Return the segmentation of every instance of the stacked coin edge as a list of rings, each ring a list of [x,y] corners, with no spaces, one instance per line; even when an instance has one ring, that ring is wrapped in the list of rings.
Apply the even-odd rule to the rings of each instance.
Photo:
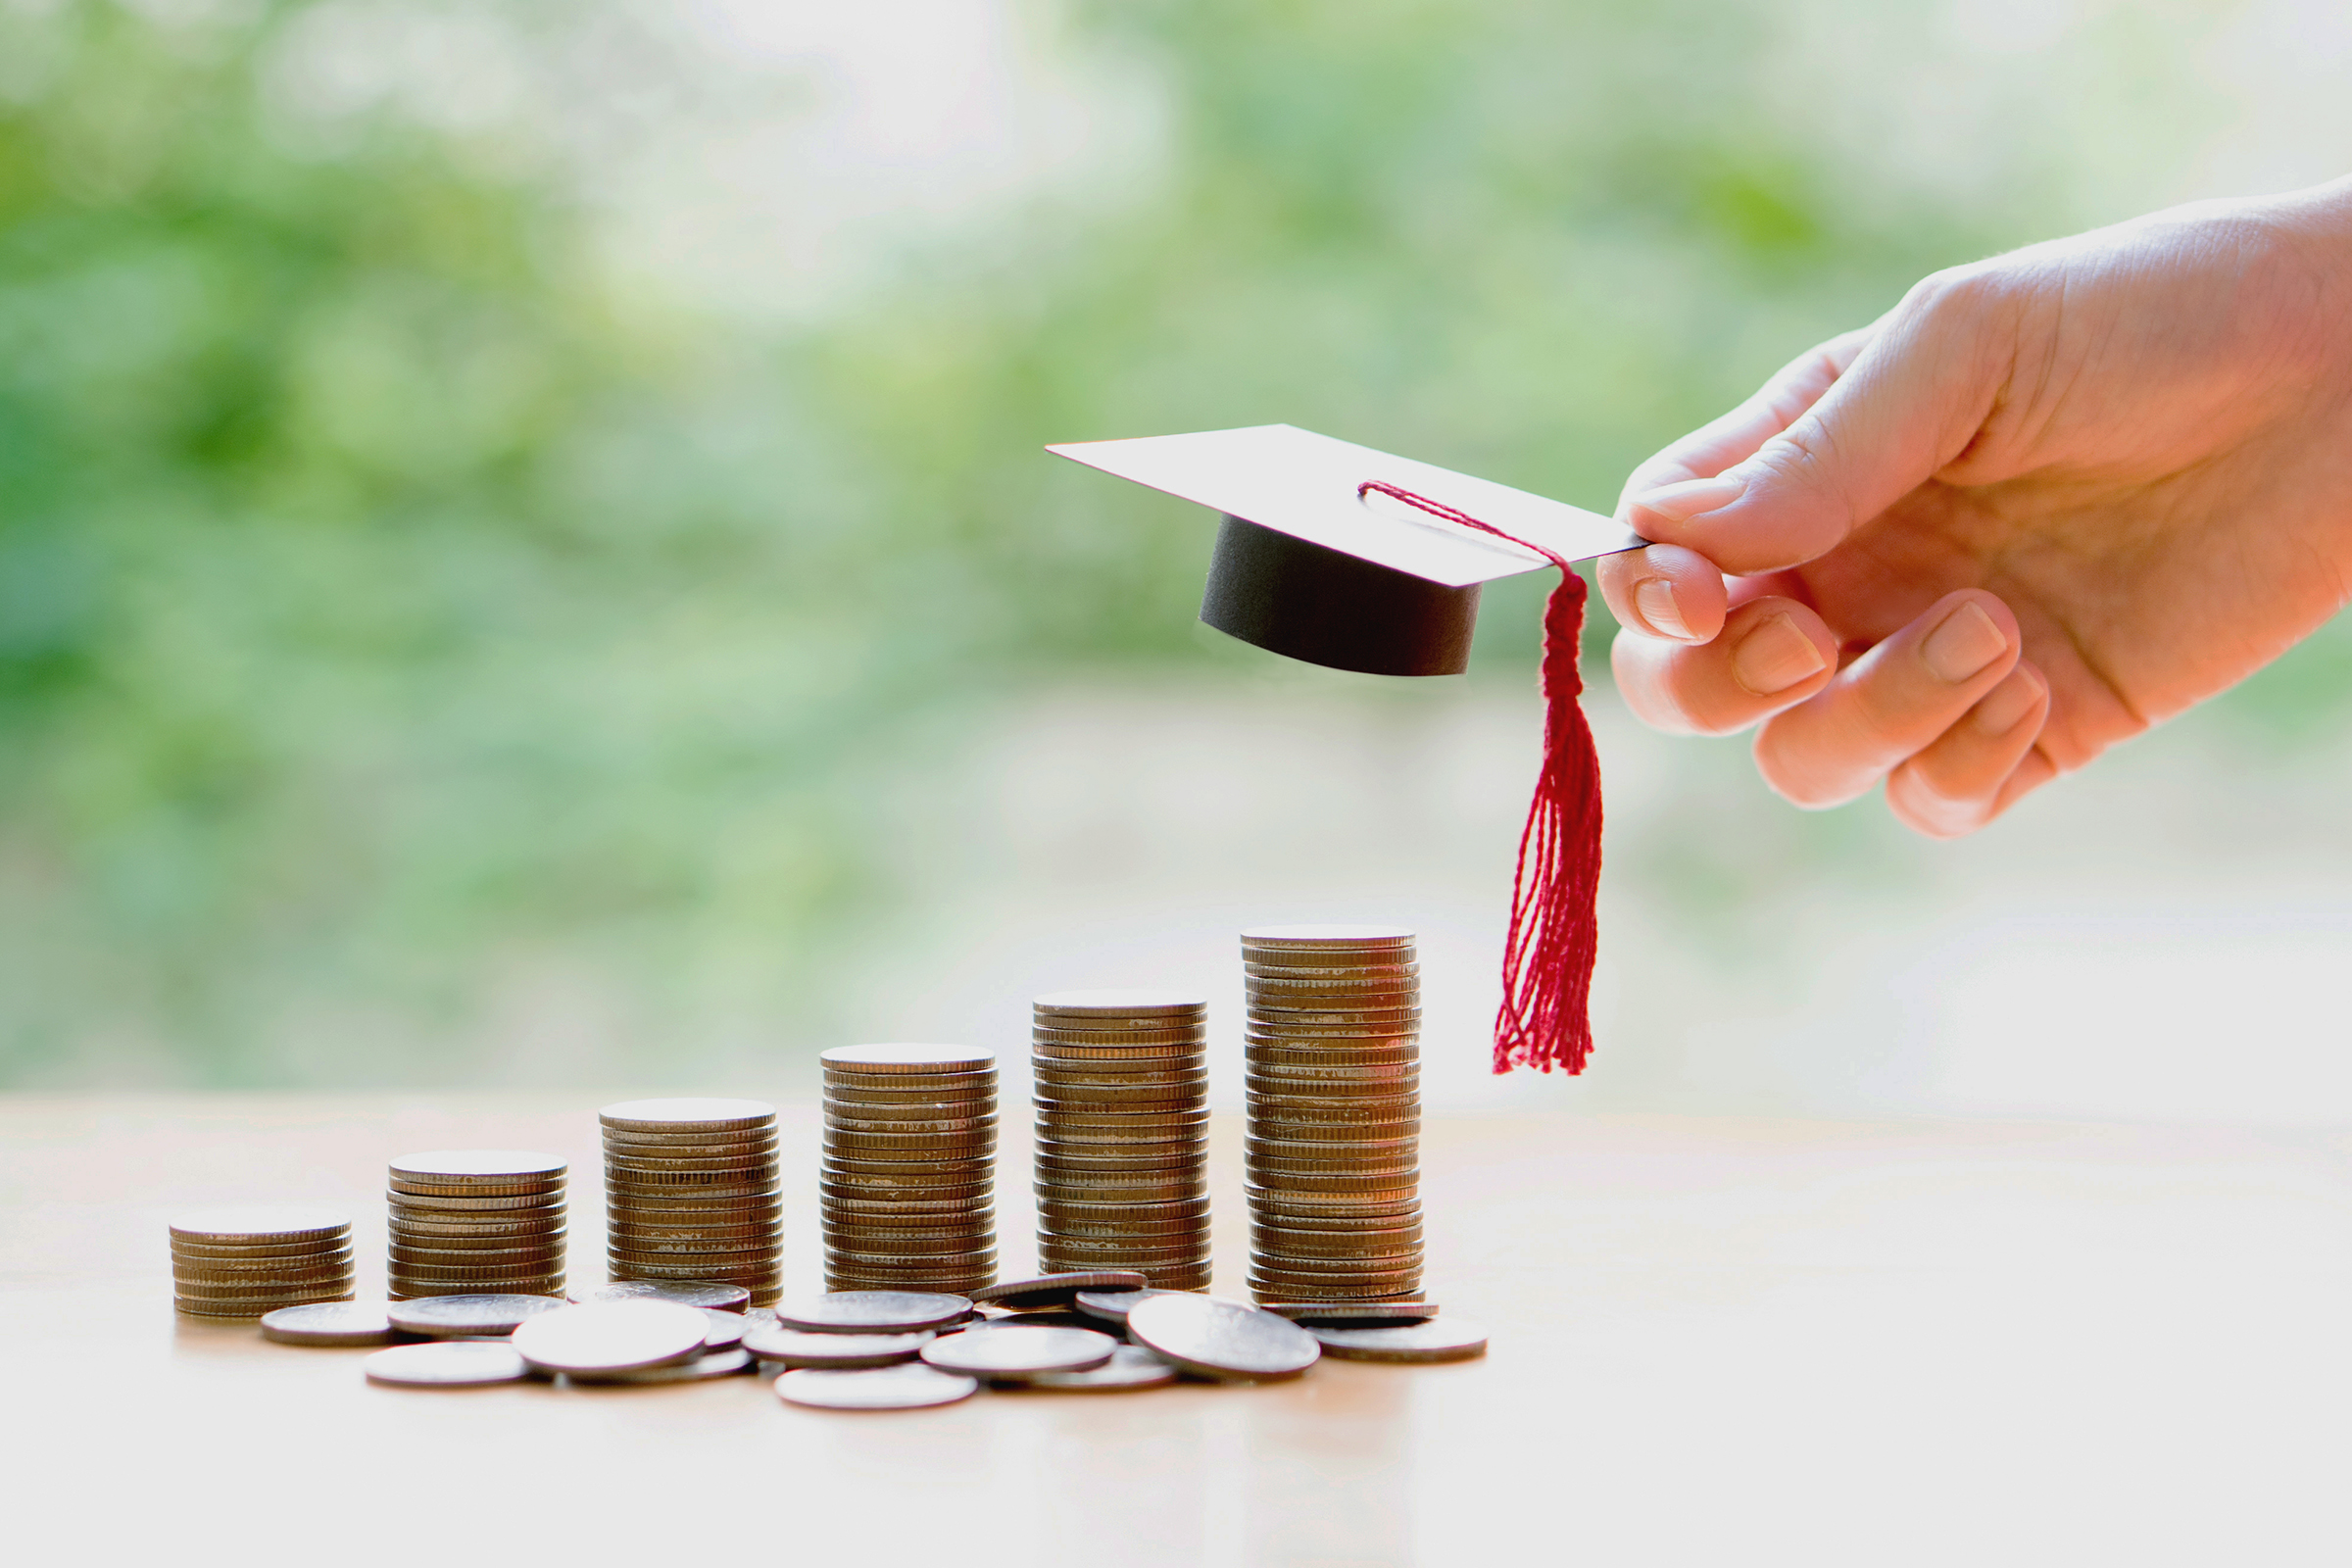
[[[338,1211],[271,1207],[194,1211],[170,1221],[175,1309],[187,1318],[251,1321],[282,1306],[354,1298],[354,1266],[349,1216]]]
[[[1245,1040],[1249,1070],[1245,1158],[1252,1225],[1250,1287],[1257,1300],[1399,1300],[1421,1294],[1423,1258],[1418,1184],[1420,999],[1414,936],[1398,927],[1256,927],[1242,933],[1248,1011]]]
[[[558,1156],[523,1151],[438,1151],[397,1157],[388,1163],[386,1296],[395,1300],[431,1297],[483,1294],[560,1295],[564,1288],[567,1228],[567,1163]]]
[[[995,1185],[999,1092],[998,1055],[991,1050],[951,1045],[884,1044],[837,1048],[821,1054],[824,1097],[819,1199],[827,1290],[894,1290],[962,1294],[988,1286],[997,1276]]]
[[[1094,990],[1048,993],[1033,1003],[1032,1063],[1036,1121],[1035,1192],[1039,1265],[1046,1274],[1133,1268],[1160,1290],[1205,1290],[1212,1270],[1206,1164],[1206,999],[1179,992]]]
[[[755,1307],[772,1306],[781,1295],[782,1209],[776,1107],[751,1100],[658,1099],[615,1102],[598,1112],[604,1147],[608,1279],[614,1281],[707,1281],[743,1287]]]

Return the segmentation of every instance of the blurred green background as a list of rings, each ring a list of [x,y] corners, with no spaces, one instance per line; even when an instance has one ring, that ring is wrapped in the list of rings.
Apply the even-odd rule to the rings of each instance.
[[[2318,119],[2296,84],[2342,35],[2309,7],[2212,3],[2051,6],[1333,0],[882,5],[849,19],[810,4],[0,2],[0,1081],[20,1086],[451,1083],[518,1075],[482,1045],[532,1008],[529,973],[591,975],[607,1018],[594,1053],[537,1063],[540,1078],[667,1080],[865,1032],[862,991],[923,925],[935,865],[906,850],[909,820],[972,841],[994,832],[964,764],[1038,693],[1124,683],[1209,704],[1288,679],[1192,628],[1209,529],[1182,506],[1052,463],[1042,442],[1287,420],[1605,508],[1629,467],[1818,338],[1877,314],[1933,269],[2202,192],[2281,188],[2342,170],[2351,116]],[[1721,748],[1700,748],[1739,805],[1613,849],[1613,867],[1731,956],[1774,921],[1773,881],[1868,888],[1920,856],[1869,804],[1818,818],[1785,811]],[[2342,732],[2352,650],[2333,630],[2195,723],[2194,748],[2279,765]],[[1518,701],[1533,675],[1533,595],[1526,580],[1493,591],[1474,682]],[[1425,708],[1447,697],[1298,680],[1283,701]],[[1491,790],[1515,816],[1526,776],[1512,758]]]

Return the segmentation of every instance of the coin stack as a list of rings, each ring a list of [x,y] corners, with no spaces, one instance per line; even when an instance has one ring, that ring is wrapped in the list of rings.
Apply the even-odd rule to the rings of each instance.
[[[1206,1002],[1196,995],[1143,990],[1084,990],[1039,996],[1033,1006],[1033,1065],[1036,1116],[1036,1193],[1040,1268],[1049,1273],[1131,1268],[1146,1275],[1153,1289],[1203,1290],[1210,1279],[1209,1207],[1205,1182],[1207,1117],[1205,1052]]]
[[[481,1294],[559,1295],[564,1289],[567,1164],[562,1157],[528,1151],[434,1151],[396,1158],[389,1164],[387,1294],[392,1299]]]
[[[838,1048],[822,1054],[825,1098],[820,1195],[827,1289],[961,1293],[986,1287],[996,1276],[994,1186],[997,1122],[997,1056],[991,1050],[946,1045],[879,1044]]]
[[[1252,1216],[1251,1290],[1259,1300],[1405,1299],[1418,1296],[1423,1266],[1418,1191],[1418,964],[1411,931],[1380,926],[1314,925],[1254,928],[1242,934],[1247,995],[1247,1189]]]
[[[751,1100],[695,1098],[633,1101],[607,1105],[600,1113],[604,1141],[608,1228],[608,1275],[612,1280],[705,1281],[736,1285],[750,1292],[751,1306],[771,1306],[780,1295],[781,1213],[775,1106]]]
[[[177,1310],[185,1315],[210,1318],[253,1319],[286,1306],[353,1298],[353,1264],[349,1216],[336,1211],[305,1208],[254,1207],[195,1211],[172,1220],[170,1227]]]

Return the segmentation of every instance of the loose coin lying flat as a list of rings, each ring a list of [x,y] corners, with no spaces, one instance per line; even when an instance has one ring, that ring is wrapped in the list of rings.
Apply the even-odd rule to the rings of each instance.
[[[1308,1331],[1334,1358],[1389,1362],[1436,1362],[1472,1358],[1485,1354],[1490,1340],[1485,1327],[1458,1317],[1396,1326],[1357,1328],[1311,1327]]]
[[[970,1316],[974,1301],[962,1295],[879,1290],[875,1291],[839,1291],[789,1299],[776,1306],[776,1320],[782,1326],[816,1332],[851,1333],[903,1332],[940,1328]]]
[[[1320,1347],[1312,1334],[1280,1316],[1241,1303],[1202,1296],[1173,1293],[1141,1302],[1126,1319],[1128,1337],[1188,1371],[1222,1380],[1250,1381],[1288,1377],[1302,1373],[1320,1357]]]
[[[1074,1300],[1077,1310],[1099,1320],[1122,1324],[1135,1306],[1157,1296],[1177,1293],[1146,1288],[1114,1291],[1087,1291],[1079,1293]]]
[[[799,1369],[784,1373],[775,1383],[776,1394],[787,1402],[809,1407],[842,1410],[889,1410],[928,1407],[960,1401],[977,1392],[979,1384],[976,1378],[946,1373],[918,1362],[862,1370]]]
[[[746,1334],[743,1344],[747,1351],[788,1368],[808,1367],[842,1369],[877,1367],[914,1360],[935,1336],[927,1331],[899,1334],[819,1333],[768,1325]]]
[[[750,1302],[751,1293],[742,1287],[717,1282],[656,1280],[631,1280],[600,1285],[574,1287],[569,1294],[570,1302],[580,1304],[633,1300],[653,1300],[692,1307],[739,1312]]]
[[[702,1352],[708,1323],[702,1310],[665,1301],[637,1299],[565,1306],[533,1318],[514,1331],[514,1347],[534,1367],[543,1371],[595,1375],[635,1370],[683,1360]]]
[[[466,1341],[396,1347],[371,1353],[362,1363],[368,1382],[411,1387],[466,1387],[516,1382],[530,1375],[525,1360],[507,1344]]]
[[[1105,1269],[1083,1272],[1066,1272],[1003,1283],[972,1293],[974,1303],[1023,1307],[1068,1304],[1083,1291],[1115,1291],[1143,1289],[1150,1283],[1142,1273],[1125,1269]]]
[[[704,1381],[746,1373],[753,1369],[753,1357],[740,1348],[726,1348],[703,1353],[680,1362],[645,1369],[593,1376],[572,1374],[574,1382],[644,1385]]]
[[[1117,1342],[1107,1335],[1086,1329],[1007,1325],[979,1327],[936,1339],[921,1348],[921,1358],[939,1370],[988,1378],[1025,1377],[1047,1372],[1082,1371],[1107,1363]]]
[[[390,1345],[398,1334],[388,1317],[384,1301],[334,1301],[281,1307],[265,1314],[261,1320],[262,1338],[275,1343],[311,1347],[349,1347]]]
[[[511,1334],[527,1319],[562,1308],[564,1304],[560,1298],[535,1295],[476,1294],[426,1297],[394,1303],[387,1312],[392,1325],[407,1332],[440,1338]]]
[[[744,1313],[713,1309],[704,1309],[708,1328],[705,1339],[705,1353],[735,1348],[752,1325]]]
[[[1102,1320],[1071,1309],[1048,1308],[1042,1310],[1000,1313],[986,1320],[987,1326],[1028,1326],[1081,1329],[1096,1332],[1107,1332]]]
[[[1158,1355],[1143,1347],[1124,1345],[1116,1346],[1110,1359],[1102,1366],[1081,1371],[1037,1374],[1015,1382],[1007,1382],[1004,1387],[1072,1393],[1103,1393],[1124,1392],[1163,1386],[1176,1380],[1179,1369]]]

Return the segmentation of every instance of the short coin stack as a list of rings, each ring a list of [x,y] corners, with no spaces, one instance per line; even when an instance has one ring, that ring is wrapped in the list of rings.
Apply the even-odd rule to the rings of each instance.
[[[838,1048],[822,1054],[825,1098],[820,1195],[828,1291],[880,1290],[959,1295],[991,1284],[997,1271],[994,1186],[997,1128],[997,1058],[994,1051],[950,1045],[881,1044]]]
[[[283,1207],[238,1207],[193,1211],[172,1220],[170,1227],[177,1309],[188,1316],[251,1320],[285,1306],[353,1298],[353,1257],[348,1215],[332,1210]]]
[[[564,1287],[566,1231],[566,1161],[554,1155],[523,1151],[436,1151],[402,1156],[389,1162],[387,1294],[391,1299],[492,1294],[545,1296],[561,1294]]]
[[[1420,1293],[1422,1238],[1418,1192],[1418,968],[1412,932],[1392,927],[1324,925],[1259,927],[1242,933],[1247,991],[1247,1189],[1252,1216],[1251,1290],[1260,1301],[1409,1299]]]
[[[1087,990],[1047,994],[1033,1004],[1033,1054],[1036,1117],[1036,1194],[1040,1267],[1051,1274],[1125,1268],[1142,1272],[1155,1289],[1205,1290],[1210,1278],[1209,1206],[1205,1183],[1206,1136],[1205,1000],[1192,994],[1140,990]]]
[[[756,1307],[774,1303],[780,1289],[781,1217],[775,1106],[761,1101],[695,1098],[623,1102],[602,1108],[608,1226],[608,1275],[612,1280],[711,1281],[743,1287]]]

